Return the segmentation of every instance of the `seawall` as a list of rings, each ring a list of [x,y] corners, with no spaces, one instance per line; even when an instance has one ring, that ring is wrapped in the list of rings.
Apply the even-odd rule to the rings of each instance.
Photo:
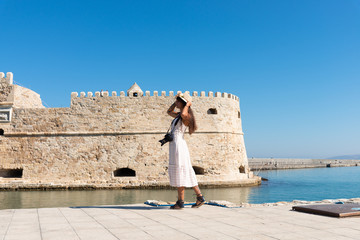
[[[356,160],[334,159],[305,159],[283,158],[248,158],[249,167],[252,171],[269,170],[292,169],[309,168],[332,167],[341,167],[360,166],[360,160]]]

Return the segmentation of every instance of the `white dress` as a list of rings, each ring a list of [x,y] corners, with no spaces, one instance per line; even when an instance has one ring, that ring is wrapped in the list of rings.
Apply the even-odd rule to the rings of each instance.
[[[176,120],[172,123],[171,129],[173,129],[173,134],[174,136],[173,141],[170,142],[169,147],[169,170],[170,185],[176,187],[193,187],[198,185],[197,179],[191,163],[189,151],[186,142],[184,138],[184,134],[187,128],[183,123],[181,118],[174,127]]]

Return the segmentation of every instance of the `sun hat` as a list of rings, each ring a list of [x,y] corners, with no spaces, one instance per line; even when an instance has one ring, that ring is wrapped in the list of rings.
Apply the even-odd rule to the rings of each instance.
[[[176,99],[178,97],[186,103],[190,101],[191,103],[192,99],[189,93],[185,92],[186,93],[180,93],[176,95]]]

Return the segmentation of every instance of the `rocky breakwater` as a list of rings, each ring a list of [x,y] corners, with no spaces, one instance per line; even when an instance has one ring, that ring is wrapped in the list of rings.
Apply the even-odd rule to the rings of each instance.
[[[268,170],[291,169],[311,168],[330,167],[341,167],[360,166],[360,160],[356,160],[334,159],[304,159],[282,158],[248,158],[249,167],[253,171]]]

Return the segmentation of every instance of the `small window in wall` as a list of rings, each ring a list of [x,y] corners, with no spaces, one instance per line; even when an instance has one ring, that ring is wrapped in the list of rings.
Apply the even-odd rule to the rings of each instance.
[[[133,93],[133,97],[138,97],[138,93],[134,92],[136,93]]]
[[[240,166],[239,171],[241,173],[247,173],[245,171],[245,167],[244,166]]]
[[[132,177],[136,176],[136,172],[133,170],[129,168],[121,168],[114,171],[114,177]]]
[[[217,114],[217,109],[215,108],[211,108],[209,109],[208,109],[207,113],[210,114]]]
[[[241,114],[239,110],[238,113],[238,118],[241,118]]]
[[[22,178],[23,174],[23,169],[0,169],[0,178]]]
[[[0,135],[4,135],[4,130],[2,129],[0,129]]]
[[[204,168],[199,167],[195,166],[193,166],[193,168],[195,172],[196,175],[204,175]]]

